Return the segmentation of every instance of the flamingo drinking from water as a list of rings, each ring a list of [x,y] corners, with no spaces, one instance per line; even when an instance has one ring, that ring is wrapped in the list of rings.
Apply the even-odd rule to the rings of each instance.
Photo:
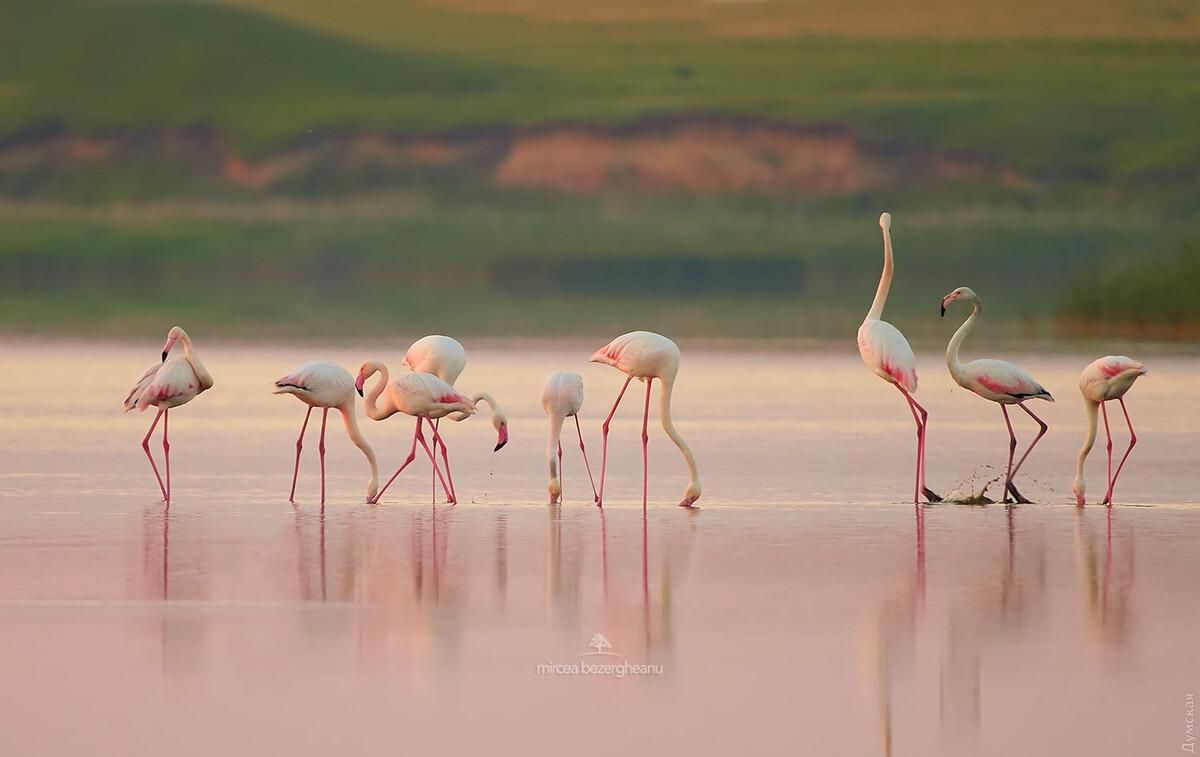
[[[971,314],[958,329],[949,342],[946,354],[949,371],[956,383],[983,398],[1000,404],[1010,438],[1010,448],[1005,480],[1004,501],[1008,502],[1010,492],[1017,502],[1028,503],[1012,483],[1022,464],[1048,429],[1047,424],[1024,404],[1029,399],[1042,399],[1053,402],[1052,395],[1028,373],[1014,364],[994,359],[980,359],[964,364],[959,360],[959,350],[964,340],[972,330],[982,310],[981,300],[974,291],[966,287],[959,287],[943,297],[941,303],[941,316],[945,315],[947,305],[960,301],[972,303],[973,309]],[[1017,441],[1006,407],[1013,404],[1020,406],[1039,426],[1039,432],[1014,467],[1013,462]]]
[[[213,378],[193,351],[190,338],[180,326],[173,326],[169,331],[161,353],[161,363],[153,365],[138,380],[125,399],[123,405],[126,412],[135,408],[140,411],[152,405],[159,409],[142,443],[142,447],[149,461],[160,487],[164,502],[171,503],[171,485],[168,430],[168,410],[186,403],[213,386]],[[163,425],[162,435],[166,481],[164,485],[149,449],[149,440],[161,417]],[[168,356],[175,342],[181,342],[183,355]]]
[[[911,395],[916,392],[918,383],[915,357],[909,343],[899,330],[881,318],[891,284],[894,266],[890,234],[891,214],[885,212],[879,218],[884,244],[884,259],[883,270],[872,306],[858,331],[858,345],[863,362],[878,376],[896,387],[905,399],[915,420],[917,433],[916,474],[914,490],[914,503],[918,503],[922,494],[930,501],[941,501],[940,497],[925,486],[925,449],[927,426],[927,412]]]
[[[548,487],[550,498],[550,504],[556,504],[562,495],[561,477],[562,455],[562,448],[560,439],[564,422],[567,417],[574,417],[581,450],[590,481],[593,489],[594,501],[598,498],[587,457],[578,416],[583,404],[583,383],[580,374],[559,371],[548,376],[545,382],[541,399],[542,406],[549,418],[549,436],[547,450],[547,457],[550,477]]]
[[[414,372],[432,374],[453,387],[464,369],[467,361],[465,349],[461,343],[451,337],[440,335],[429,335],[418,340],[409,347],[402,361]],[[508,423],[505,414],[490,394],[481,391],[472,397],[473,406],[482,401],[486,402],[492,410],[492,423],[498,435],[495,452],[504,447],[508,440]],[[440,418],[432,420],[431,425],[435,432],[439,429]],[[439,437],[435,434],[432,451],[437,452]],[[462,421],[466,416],[457,413],[450,420]]]
[[[627,377],[602,428],[602,469],[597,504],[602,506],[606,471],[607,443],[610,423],[631,380],[637,378],[647,383],[642,432],[643,464],[643,508],[647,502],[648,470],[647,448],[648,438],[647,427],[652,383],[655,378],[661,380],[660,413],[663,429],[680,450],[689,470],[689,482],[679,506],[690,507],[702,496],[698,471],[692,452],[673,424],[671,416],[671,396],[679,365],[680,353],[676,343],[661,335],[644,331],[636,331],[621,335],[593,354],[591,361],[612,366],[625,373]]]
[[[465,419],[475,413],[475,406],[471,399],[457,392],[448,384],[435,376],[425,373],[408,373],[390,381],[387,367],[380,362],[369,361],[362,365],[353,386],[362,396],[365,381],[378,372],[382,376],[365,398],[365,411],[367,416],[375,421],[383,420],[399,412],[415,417],[416,424],[412,446],[409,455],[397,471],[379,491],[371,502],[376,504],[396,477],[414,460],[416,447],[419,442],[431,460],[435,475],[441,483],[448,500],[452,504],[456,502],[452,478],[449,473],[448,455],[444,442],[440,444],[450,483],[448,487],[439,469],[433,452],[426,442],[422,430],[422,421],[438,419],[453,414]],[[387,395],[382,406],[377,403],[384,391]],[[439,437],[435,428],[432,435],[436,441]]]
[[[1124,356],[1107,356],[1095,360],[1085,368],[1080,377],[1079,387],[1084,400],[1088,418],[1088,428],[1083,446],[1078,457],[1076,476],[1073,483],[1073,490],[1078,506],[1085,505],[1084,463],[1093,446],[1097,431],[1097,408],[1103,413],[1106,434],[1108,459],[1107,472],[1107,489],[1101,504],[1112,504],[1115,483],[1137,440],[1123,397],[1138,378],[1146,373],[1143,364]],[[1105,403],[1111,400],[1118,401],[1125,416],[1130,434],[1130,443],[1114,474],[1112,466],[1112,440]]]
[[[294,503],[294,499],[301,453],[305,433],[313,408],[318,407],[323,409],[318,449],[321,473],[321,505],[325,504],[326,485],[325,480],[325,433],[329,409],[337,409],[342,415],[347,434],[353,444],[361,450],[366,458],[370,469],[366,498],[369,503],[374,499],[378,490],[377,467],[375,454],[359,429],[356,410],[354,381],[349,372],[337,365],[326,362],[310,362],[276,381],[274,394],[291,394],[309,406],[296,443],[296,459],[289,501]]]

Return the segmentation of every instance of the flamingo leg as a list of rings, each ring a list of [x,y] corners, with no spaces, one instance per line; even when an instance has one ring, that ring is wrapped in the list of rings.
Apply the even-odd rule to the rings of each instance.
[[[894,384],[906,399],[916,425],[917,440],[915,482],[914,487],[914,504],[918,504],[922,485],[922,476],[923,452],[922,448],[923,432],[923,419],[918,413],[916,404],[908,392],[898,384]]]
[[[325,504],[326,494],[326,478],[325,455],[325,436],[328,412],[328,408],[324,408],[318,448],[320,461],[321,477],[321,498],[320,502],[322,506]]]
[[[456,504],[454,497],[438,467],[433,453],[431,449],[428,445],[421,430],[419,423],[416,432],[416,438],[426,452],[430,460],[437,478],[441,483],[448,500],[452,504]],[[444,440],[442,445],[444,449]]]
[[[450,468],[447,449],[444,440],[440,436],[438,432],[436,422],[430,422],[433,429],[433,448],[436,453],[440,442],[440,448],[445,466],[446,474],[449,484],[448,501],[452,504],[457,504],[457,497]],[[436,461],[434,465],[435,473],[435,483],[437,474]]]
[[[574,416],[577,428],[577,432],[579,439],[581,452],[582,452],[585,465],[594,494],[594,501],[598,501],[598,495],[596,491],[595,484],[590,468],[583,439],[578,415]],[[560,470],[561,468],[561,460],[560,462]]]
[[[1101,401],[1100,407],[1104,424],[1106,436],[1107,468],[1107,485],[1105,497],[1101,504],[1107,504],[1112,491],[1113,470],[1112,463],[1112,453],[1113,443],[1106,409],[1107,401]]]
[[[908,392],[901,388],[906,398],[919,416],[918,425],[919,471],[919,488],[921,493],[925,498],[927,502],[941,502],[942,498],[926,486],[926,448],[928,421],[928,412]]]
[[[1023,402],[1019,402],[1017,405],[1039,424],[1039,432],[1014,467],[1011,472],[1008,486],[1016,498],[1018,502],[1025,503],[1029,503],[1016,489],[1012,482],[1021,466],[1028,457],[1032,450],[1040,440],[1047,432],[1048,426],[1044,421],[1025,406]]]
[[[607,445],[610,423],[629,384],[632,380],[632,375],[627,377],[614,403],[613,407],[602,426],[602,457],[601,480],[596,502],[598,506],[602,506],[604,489],[606,477]]]
[[[423,418],[417,417],[415,430],[412,443],[409,454],[405,460],[399,468],[379,491],[370,504],[377,504],[380,500],[383,494],[390,485],[407,466],[412,463],[415,458],[415,452],[417,444],[417,437],[420,432],[422,419]]]
[[[558,473],[560,484],[560,499],[565,500],[565,498],[562,493],[562,482],[563,478],[562,463],[562,446],[560,440],[557,445]]]
[[[293,480],[289,497],[289,502],[294,504],[294,499],[298,476],[298,472],[303,444],[303,440],[313,407],[309,405],[301,430],[296,442],[296,456],[294,470]]]
[[[171,498],[171,482],[170,459],[169,453],[170,447],[168,433],[168,428],[169,408],[164,408],[162,412],[163,414],[163,439],[164,461],[166,485],[166,496],[165,501],[169,506]]]
[[[1118,399],[1125,416],[1130,433],[1130,444],[1123,456],[1110,483],[1106,503],[1112,505],[1113,491],[1115,487],[1116,480],[1119,476],[1122,469],[1132,450],[1137,442],[1137,437],[1135,433],[1126,407],[1122,398]]]
[[[433,430],[433,439],[432,444],[433,452],[436,454],[439,445],[438,426],[440,419],[435,419],[430,422]],[[437,477],[436,473],[431,473],[431,502],[436,505],[436,495]],[[447,473],[448,471],[448,464],[447,462]]]
[[[1011,486],[1011,481],[1013,473],[1013,460],[1015,451],[1017,444],[1017,439],[1010,420],[1006,405],[1000,404],[1010,438],[1009,455],[1006,470],[1002,501],[1008,504],[1009,500],[1009,490]]]
[[[142,447],[149,461],[158,483],[163,497],[164,503],[167,499],[167,492],[155,463],[149,449],[149,441],[160,419],[165,412],[165,408],[159,408],[151,425],[142,443]]]
[[[643,423],[641,439],[643,451],[643,509],[645,513],[647,505],[648,493],[648,418],[653,378],[647,378],[646,383],[646,394]]]

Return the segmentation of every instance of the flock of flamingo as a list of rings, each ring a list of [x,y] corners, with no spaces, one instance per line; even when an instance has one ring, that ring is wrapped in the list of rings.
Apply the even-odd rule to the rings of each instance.
[[[374,505],[416,457],[418,444],[432,463],[434,495],[439,484],[448,503],[458,503],[447,448],[438,428],[442,417],[458,422],[475,415],[480,402],[487,403],[497,435],[496,452],[508,442],[508,421],[497,401],[484,391],[468,397],[453,387],[466,365],[466,351],[456,339],[434,334],[413,342],[402,360],[408,371],[392,379],[385,364],[367,360],[354,378],[342,367],[328,362],[309,362],[274,382],[275,394],[291,394],[308,406],[299,435],[289,501],[293,502],[305,435],[314,408],[322,409],[318,448],[321,472],[321,504],[325,503],[325,435],[329,409],[339,410],[350,440],[362,451],[371,470],[365,500]],[[681,452],[690,475],[680,506],[692,507],[702,494],[698,468],[691,450],[672,422],[671,397],[681,355],[676,344],[666,337],[644,330],[621,335],[594,353],[590,361],[612,366],[627,376],[602,426],[602,456],[598,489],[593,478],[578,417],[584,398],[582,377],[574,372],[556,372],[546,379],[540,401],[549,418],[547,453],[550,504],[558,503],[562,495],[562,429],[567,417],[573,418],[596,506],[604,505],[609,426],[631,381],[636,378],[646,385],[642,430],[643,509],[648,503],[648,425],[653,381],[660,381],[660,419],[665,432]],[[1025,404],[1034,398],[1054,402],[1054,397],[1024,369],[996,358],[961,362],[958,352],[982,313],[982,300],[971,288],[959,287],[941,298],[941,316],[953,302],[969,303],[973,309],[952,337],[945,353],[949,374],[958,385],[1000,406],[1010,439],[1003,493],[1004,502],[1029,503],[1014,484],[1015,476],[1049,427]],[[142,444],[166,504],[171,502],[169,410],[187,403],[215,384],[184,330],[176,325],[169,330],[160,361],[146,370],[124,399],[124,410],[158,408]],[[894,273],[890,213],[881,214],[879,221],[883,234],[884,265],[876,295],[857,335],[862,360],[874,373],[900,391],[916,422],[917,438],[914,504],[942,499],[926,486],[925,449],[928,413],[914,398],[918,384],[915,355],[904,335],[882,317]],[[1085,505],[1084,463],[1095,443],[1099,413],[1103,417],[1108,451],[1107,487],[1101,504],[1112,505],[1116,481],[1137,440],[1123,397],[1145,370],[1143,364],[1124,356],[1105,356],[1086,366],[1078,382],[1088,418],[1087,434],[1079,455],[1072,489],[1079,507]],[[409,455],[383,486],[379,488],[376,456],[358,426],[355,393],[363,397],[366,417],[379,422],[401,412],[416,419]],[[1107,402],[1119,402],[1131,435],[1129,445],[1114,471]],[[1038,434],[1013,464],[1018,443],[1007,408],[1015,404],[1039,425]],[[161,419],[165,482],[150,450],[150,440]],[[423,423],[429,423],[431,440],[425,438]],[[367,392],[367,380],[379,376]],[[182,354],[169,354],[180,343]]]

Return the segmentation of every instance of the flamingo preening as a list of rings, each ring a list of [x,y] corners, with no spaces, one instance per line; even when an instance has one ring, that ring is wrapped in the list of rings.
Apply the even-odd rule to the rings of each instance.
[[[941,317],[945,315],[947,305],[960,300],[972,303],[973,311],[955,333],[948,344],[946,355],[949,372],[957,384],[983,398],[998,403],[1001,408],[1010,438],[1009,458],[1005,476],[1004,501],[1008,502],[1009,492],[1019,503],[1028,503],[1012,483],[1022,464],[1048,429],[1048,425],[1025,405],[1025,400],[1042,399],[1053,402],[1052,395],[1025,371],[1012,363],[993,359],[980,359],[964,364],[959,360],[959,350],[964,340],[972,330],[982,310],[981,300],[974,291],[966,287],[959,287],[943,297],[941,303]],[[1013,462],[1017,441],[1006,407],[1013,404],[1019,406],[1040,426],[1039,432],[1014,467]]]
[[[927,488],[925,477],[925,450],[927,427],[927,412],[911,395],[916,392],[918,383],[915,357],[909,343],[899,330],[881,318],[889,292],[894,268],[890,231],[891,215],[885,212],[879,218],[884,244],[884,258],[883,269],[875,297],[870,309],[858,331],[858,345],[863,362],[878,376],[896,387],[906,400],[916,423],[917,438],[916,471],[914,490],[914,504],[918,503],[922,494],[931,502],[942,501],[939,496]]]
[[[601,479],[597,500],[598,507],[603,504],[607,454],[607,443],[610,423],[630,382],[635,378],[646,382],[646,395],[642,428],[643,470],[643,508],[647,503],[648,473],[647,445],[648,441],[647,427],[652,381],[657,378],[661,381],[660,400],[660,413],[663,429],[680,450],[689,470],[689,482],[679,506],[690,507],[702,496],[698,471],[692,452],[674,426],[671,416],[671,396],[679,365],[680,353],[676,343],[661,335],[644,331],[634,331],[618,337],[592,355],[591,361],[612,366],[625,373],[627,377],[602,428],[602,462]]]
[[[446,465],[449,486],[439,469],[433,452],[427,444],[422,431],[422,421],[439,419],[452,414],[464,419],[475,413],[475,406],[471,399],[459,393],[438,377],[425,373],[408,373],[391,380],[386,366],[379,362],[369,361],[362,365],[354,384],[356,390],[362,395],[365,381],[378,372],[382,376],[365,398],[365,411],[367,416],[375,421],[383,420],[399,412],[415,417],[416,424],[412,446],[408,457],[370,502],[377,504],[385,491],[404,469],[414,460],[416,447],[419,442],[431,460],[435,475],[441,483],[448,501],[452,504],[456,503],[452,477],[449,472],[448,454],[443,440],[441,443],[441,453]],[[386,390],[387,398],[381,407],[377,401]],[[438,430],[433,429],[433,439],[439,440]]]
[[[169,331],[161,353],[161,361],[145,371],[125,398],[123,405],[126,412],[135,408],[140,411],[152,405],[159,409],[141,444],[158,482],[165,503],[170,504],[171,486],[168,429],[168,410],[186,403],[213,386],[213,378],[193,351],[190,338],[180,326],[173,326]],[[161,417],[163,424],[162,435],[166,481],[164,485],[149,449],[149,440]],[[182,343],[183,355],[168,356],[175,342]]]
[[[549,435],[547,449],[547,456],[549,471],[549,486],[550,504],[556,504],[562,495],[561,477],[562,459],[561,433],[566,417],[574,417],[581,451],[593,490],[594,502],[599,500],[586,453],[578,416],[583,404],[583,383],[580,374],[559,371],[548,376],[545,382],[541,399],[542,406],[549,418]]]
[[[1088,428],[1083,446],[1079,453],[1076,474],[1072,487],[1078,506],[1085,505],[1084,463],[1093,446],[1097,431],[1097,408],[1103,414],[1107,444],[1107,489],[1101,504],[1111,505],[1116,481],[1137,440],[1123,397],[1138,378],[1146,373],[1143,364],[1124,356],[1107,356],[1095,360],[1085,368],[1080,377],[1079,386],[1088,416]],[[1120,404],[1130,432],[1129,446],[1120,461],[1114,474],[1112,464],[1112,440],[1105,403],[1114,399]]]
[[[455,339],[441,335],[428,335],[414,342],[406,352],[403,361],[413,372],[431,374],[453,387],[466,366],[467,358],[464,346]],[[474,407],[481,401],[486,402],[492,410],[492,423],[499,436],[494,451],[499,451],[508,442],[508,423],[505,414],[489,393],[481,392],[470,398]],[[434,431],[433,450],[436,454],[440,438],[437,434],[440,417],[430,422]],[[467,416],[455,413],[450,420],[461,421]]]
[[[326,362],[310,362],[279,379],[275,383],[274,394],[291,394],[306,404],[308,408],[296,444],[296,457],[289,501],[294,503],[295,492],[304,437],[313,407],[322,408],[321,428],[318,447],[321,473],[321,505],[325,504],[326,493],[325,470],[325,433],[329,409],[337,409],[342,415],[347,434],[353,444],[361,450],[366,458],[370,469],[370,477],[367,488],[366,501],[373,501],[378,491],[377,466],[375,454],[359,429],[355,401],[355,388],[354,381],[349,372],[337,365]]]

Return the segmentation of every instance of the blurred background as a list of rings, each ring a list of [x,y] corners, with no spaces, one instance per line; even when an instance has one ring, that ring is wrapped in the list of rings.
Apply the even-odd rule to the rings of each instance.
[[[0,333],[136,337],[181,322],[196,335],[257,339],[451,333],[461,336],[609,336],[634,327],[685,337],[852,338],[873,296],[882,264],[878,212],[891,210],[898,267],[886,316],[918,342],[944,339],[952,328],[935,315],[940,296],[957,285],[972,285],[987,303],[990,334],[1023,339],[1114,338],[1195,341],[1200,332],[1200,6],[1193,0],[854,0],[392,0],[0,0]]]

